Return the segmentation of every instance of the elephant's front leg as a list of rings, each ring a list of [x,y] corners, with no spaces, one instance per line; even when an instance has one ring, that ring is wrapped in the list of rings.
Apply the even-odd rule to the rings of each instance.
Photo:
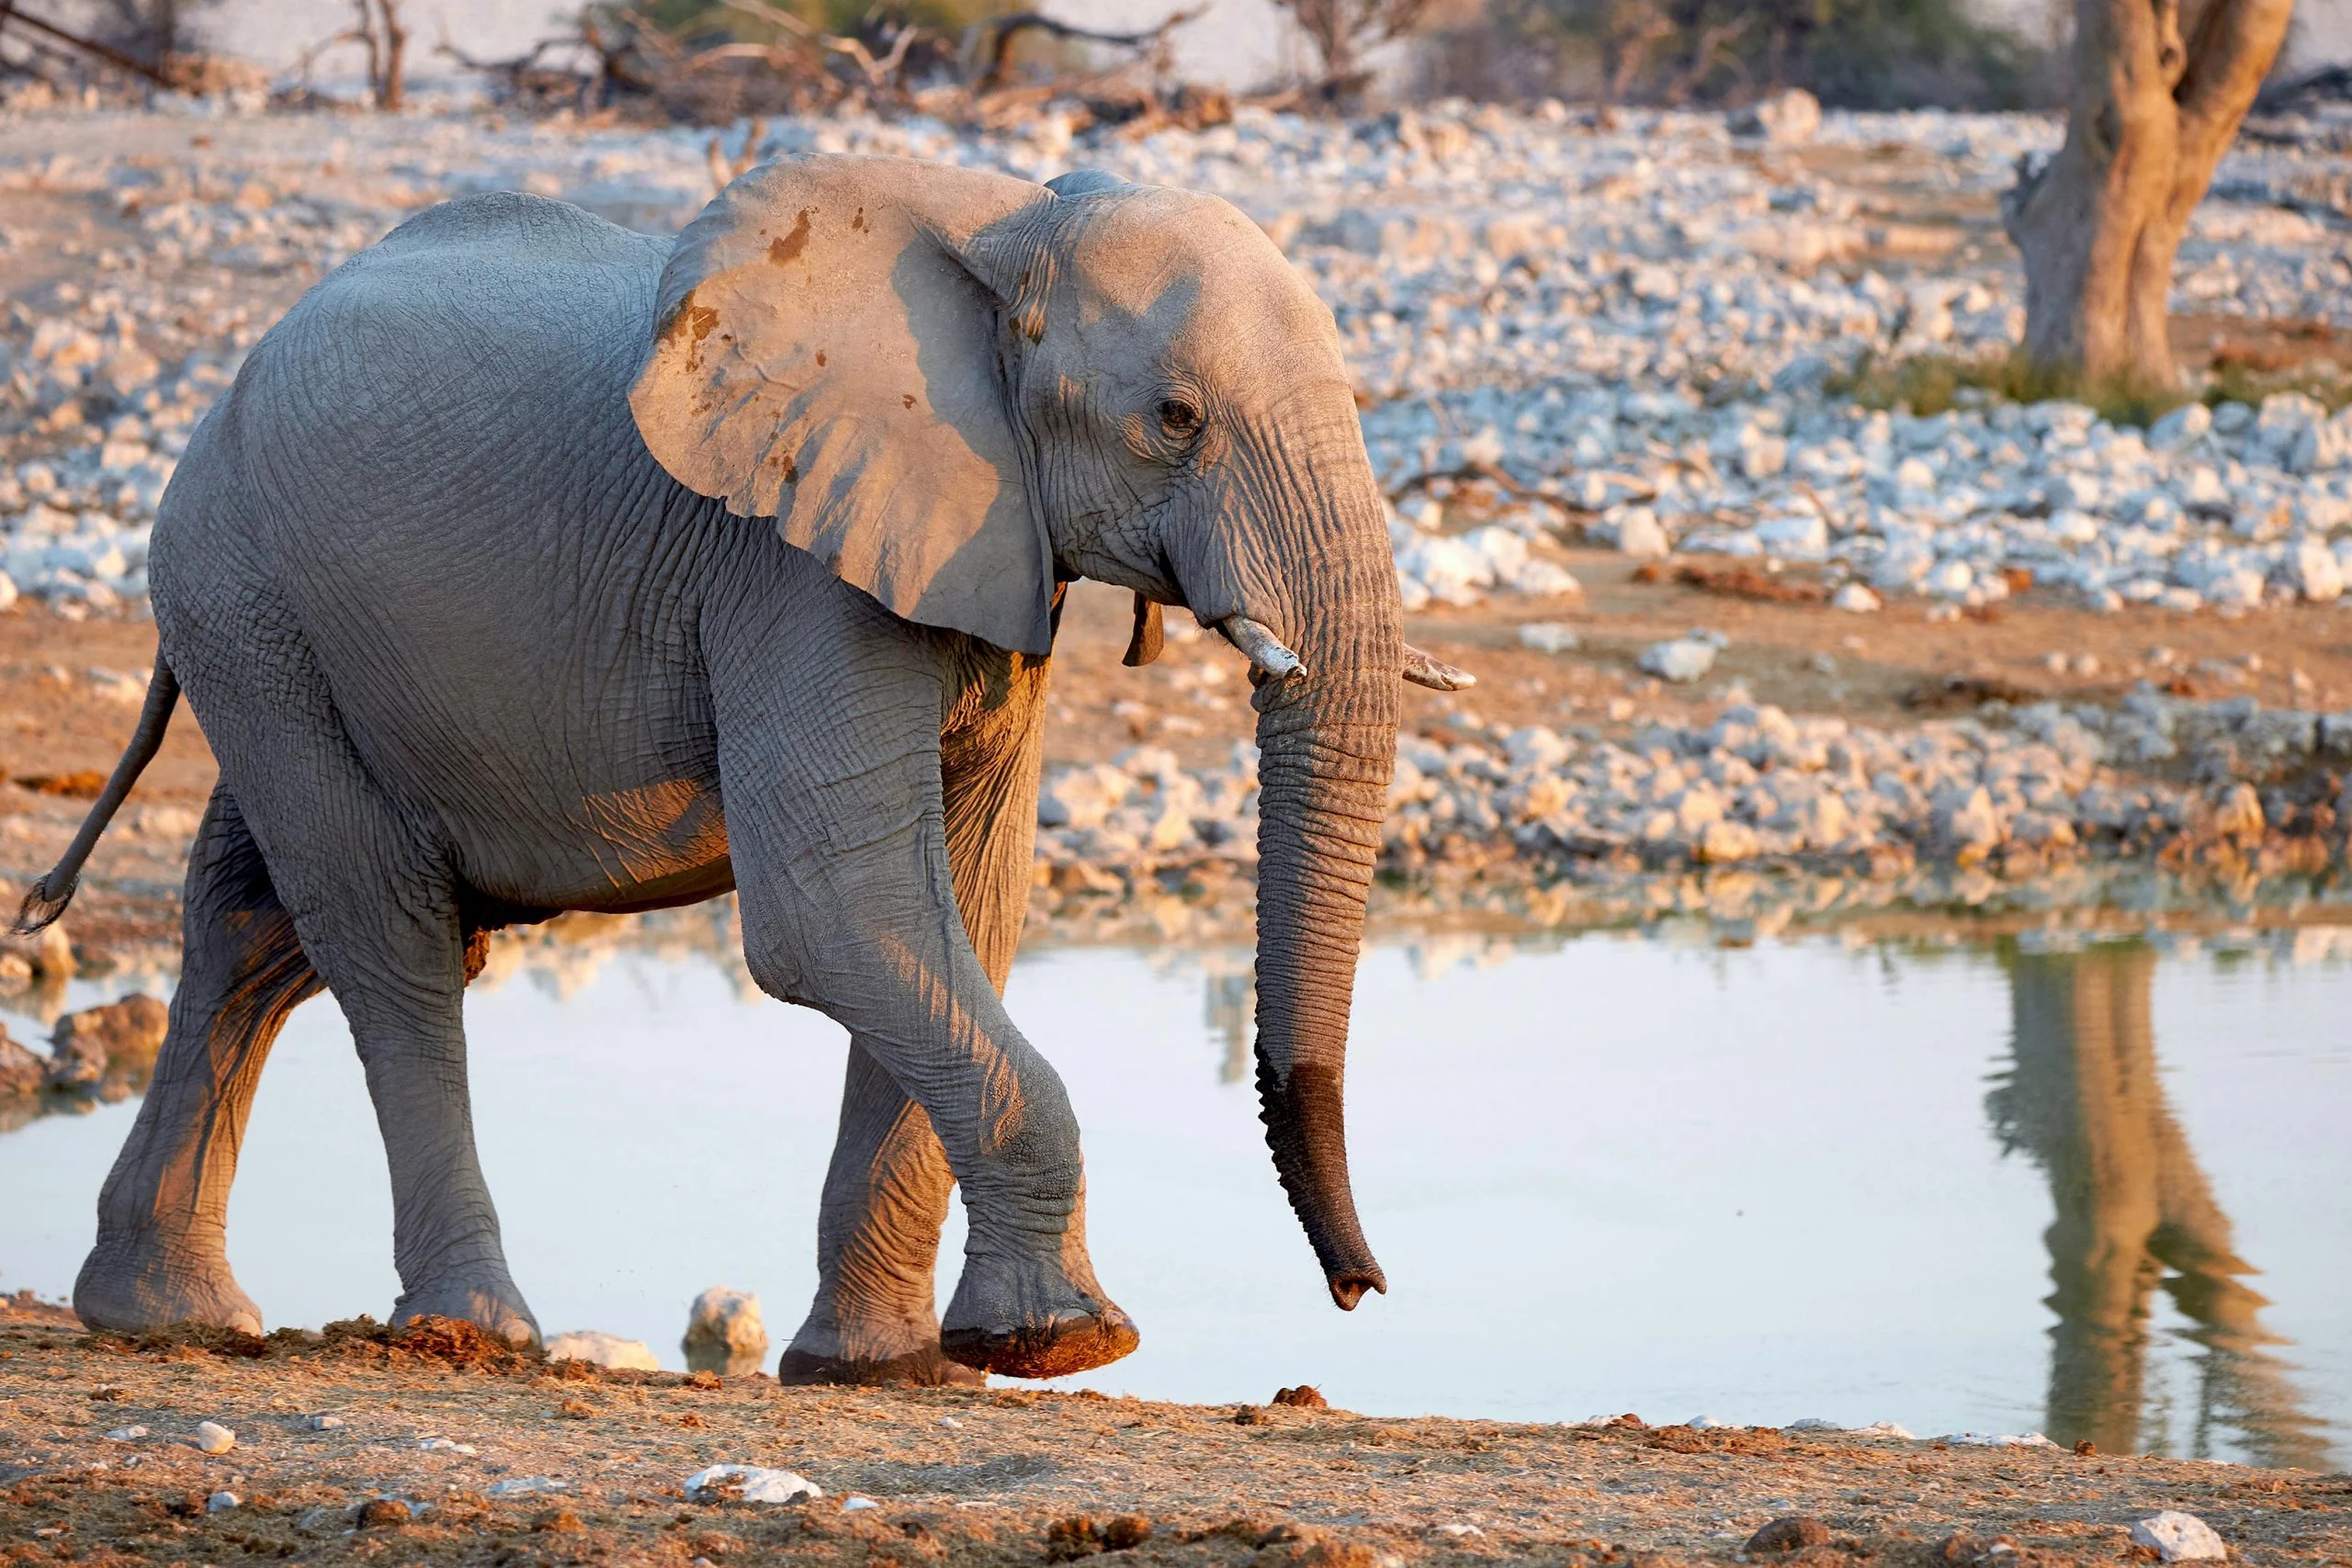
[[[939,1240],[955,1179],[925,1111],[903,1092],[865,1047],[852,1040],[840,1124],[822,1198],[818,1230],[819,1286],[811,1309],[777,1367],[783,1383],[979,1382],[983,1375],[941,1354],[934,1275]],[[972,949],[1001,997],[1018,944],[1025,910],[1034,840],[1046,676],[1044,661],[1009,660],[976,691],[975,711],[943,737],[942,774],[944,831],[958,908]]]
[[[1055,1376],[1102,1364],[1133,1349],[1135,1330],[1097,1283],[1084,1248],[1079,1132],[1060,1079],[1012,1024],[963,925],[949,865],[943,799],[938,670],[893,626],[887,646],[835,661],[826,688],[768,685],[741,695],[718,680],[721,766],[750,968],[770,993],[817,1006],[845,1026],[928,1116],[965,1195],[969,1222],[965,1270],[943,1324],[941,1348],[963,1364],[1018,1376]]]

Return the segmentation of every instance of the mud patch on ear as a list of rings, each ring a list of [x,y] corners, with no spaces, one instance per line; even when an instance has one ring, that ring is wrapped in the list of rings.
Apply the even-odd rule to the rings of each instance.
[[[787,234],[772,241],[768,252],[770,261],[778,265],[786,265],[799,257],[807,246],[810,231],[810,215],[808,209],[799,209],[795,226]]]

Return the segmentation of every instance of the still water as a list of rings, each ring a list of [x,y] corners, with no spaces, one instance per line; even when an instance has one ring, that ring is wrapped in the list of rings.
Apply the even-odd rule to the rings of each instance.
[[[1246,1066],[1247,953],[1069,949],[1032,952],[1013,974],[1011,1010],[1067,1078],[1086,1134],[1092,1249],[1101,1277],[1143,1329],[1136,1355],[1073,1383],[1158,1398],[1253,1402],[1301,1381],[1363,1412],[1563,1419],[1628,1410],[1661,1419],[1895,1421],[1917,1433],[2031,1431],[2130,1450],[2335,1469],[2352,1453],[2352,948],[2322,935],[2292,954],[2122,944],[2060,951],[1861,946],[1821,939],[1731,950],[1610,935],[1528,943],[1447,939],[1375,948],[1362,965],[1348,1092],[1356,1191],[1392,1291],[1337,1314],[1272,1175]],[[813,1290],[813,1214],[836,1111],[843,1040],[825,1020],[749,994],[737,970],[706,954],[628,952],[513,975],[468,998],[477,1127],[515,1273],[548,1332],[592,1327],[645,1340],[674,1366],[689,1298],[718,1282],[760,1292],[779,1349]],[[275,1326],[385,1311],[394,1295],[387,1180],[358,1067],[330,1001],[300,1010],[265,1075],[232,1211],[231,1258]],[[95,1194],[135,1107],[42,1117],[0,1137],[0,1287],[66,1292],[90,1235]]]

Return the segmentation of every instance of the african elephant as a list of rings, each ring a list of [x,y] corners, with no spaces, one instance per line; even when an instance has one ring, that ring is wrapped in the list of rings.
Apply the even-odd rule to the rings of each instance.
[[[1441,685],[1460,676],[1406,649],[1384,519],[1330,315],[1259,230],[1220,199],[1080,174],[1045,186],[990,173],[884,158],[808,158],[763,165],[730,185],[673,243],[626,231],[558,201],[499,194],[430,209],[315,286],[261,342],[193,439],[157,515],[149,565],[161,653],[136,737],[65,859],[33,889],[19,923],[52,919],[184,692],[220,764],[186,880],[183,975],[153,1087],[107,1182],[74,1305],[93,1326],[262,1323],[225,1262],[227,1194],[257,1074],[289,1010],[324,987],[348,1017],[390,1166],[400,1320],[446,1314],[524,1343],[537,1328],[510,1274],[472,1140],[460,1003],[491,930],[570,909],[639,911],[738,891],[749,972],[771,996],[822,1010],[853,1036],[838,1141],[821,1204],[820,1293],[781,1368],[793,1380],[1059,1375],[1115,1359],[1137,1341],[1087,1258],[1079,1131],[1062,1085],[1000,1003],[1030,884],[1045,682],[1063,582],[1083,575],[1136,592],[1136,662],[1157,650],[1159,605],[1183,605],[1252,659],[1261,780],[1258,1079],[1274,1165],[1341,1308],[1385,1282],[1360,1232],[1346,1167],[1340,1090],[1353,970],[1394,751],[1402,674]],[[964,1270],[943,1322],[932,1304],[939,1228],[955,1182],[970,1214]]]

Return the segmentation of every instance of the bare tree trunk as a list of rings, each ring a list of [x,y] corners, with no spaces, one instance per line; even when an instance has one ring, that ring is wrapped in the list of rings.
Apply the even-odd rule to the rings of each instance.
[[[2188,219],[2278,54],[2291,16],[2290,0],[2077,0],[2067,134],[2060,153],[2040,169],[2024,168],[2003,201],[2005,225],[2023,254],[2027,285],[2026,359],[2035,373],[2077,383],[2170,389],[2177,379],[2166,330],[2174,256]]]
[[[376,0],[383,36],[382,71],[377,85],[377,106],[379,110],[399,110],[403,103],[406,49],[409,36],[400,14],[401,0]]]

